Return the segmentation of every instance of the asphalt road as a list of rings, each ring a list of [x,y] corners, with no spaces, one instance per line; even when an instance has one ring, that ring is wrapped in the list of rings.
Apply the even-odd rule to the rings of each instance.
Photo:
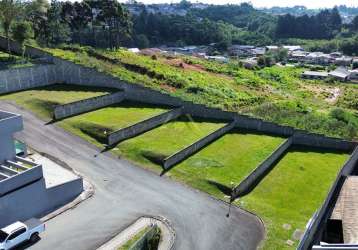
[[[16,136],[38,151],[44,152],[60,159],[85,176],[95,186],[95,195],[71,210],[64,213],[48,222],[46,230],[39,242],[29,248],[31,249],[62,250],[73,249],[80,250],[95,249],[107,241],[142,215],[155,215],[165,217],[171,221],[176,232],[175,249],[192,250],[202,250],[256,249],[258,245],[264,236],[264,228],[260,220],[255,216],[236,207],[232,207],[230,219],[225,216],[228,210],[227,204],[216,200],[201,192],[192,189],[165,177],[161,177],[149,171],[144,170],[124,160],[118,159],[108,153],[100,154],[97,148],[83,140],[66,132],[55,125],[45,125],[45,122],[37,118],[32,114],[9,103],[0,102],[0,109],[21,114],[23,114],[25,129]]]

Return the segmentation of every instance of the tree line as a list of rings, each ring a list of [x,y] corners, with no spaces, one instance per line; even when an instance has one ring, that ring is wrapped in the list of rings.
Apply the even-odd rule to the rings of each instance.
[[[139,15],[131,15],[125,6],[116,0],[85,0],[81,2],[64,2],[56,0],[32,0],[28,1],[16,0],[0,0],[0,22],[3,33],[6,37],[15,39],[22,43],[26,41],[34,41],[39,45],[52,46],[64,43],[75,43],[97,47],[114,48],[121,46],[137,46],[141,48],[165,44],[177,46],[188,45],[199,45],[215,43],[217,48],[224,50],[232,44],[246,44],[260,46],[286,42],[288,38],[311,39],[326,39],[323,48],[329,50],[338,48],[353,54],[357,46],[358,16],[349,24],[343,24],[338,9],[323,10],[315,15],[294,16],[289,14],[277,17],[255,9],[249,4],[216,6],[212,5],[203,9],[190,8],[190,3],[184,0],[178,6],[187,9],[187,14],[183,16],[177,15],[166,15],[158,13],[148,13],[144,5]],[[311,42],[317,46],[323,43]]]
[[[97,35],[101,41],[105,41],[105,47],[118,47],[129,38],[132,31],[132,25],[129,13],[118,1],[106,0],[85,0],[81,2],[61,2],[57,0],[51,0],[50,4],[47,0],[34,0],[30,1],[12,0],[0,0],[0,22],[4,35],[9,38],[13,38],[22,43],[26,40],[31,39],[39,44],[48,46],[71,42],[82,43],[83,34]]]

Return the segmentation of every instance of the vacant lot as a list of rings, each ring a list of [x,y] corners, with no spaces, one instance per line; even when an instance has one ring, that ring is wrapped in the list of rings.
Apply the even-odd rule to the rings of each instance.
[[[195,121],[190,118],[185,118],[184,118],[161,126],[142,135],[122,143],[117,146],[117,148],[113,149],[113,152],[117,154],[123,155],[139,163],[147,164],[155,169],[160,169],[156,163],[168,156],[186,147],[214,131],[225,125],[222,123],[218,123],[202,121]]]
[[[87,139],[96,140],[101,143],[105,143],[106,134],[131,125],[160,114],[168,110],[162,107],[146,105],[142,105],[137,103],[124,102],[119,104],[111,106],[87,113],[70,118],[60,122],[60,125],[71,130],[75,133]]]
[[[224,198],[224,195],[230,195],[230,189],[232,185],[237,185],[267,157],[285,140],[280,137],[276,137],[239,131],[235,131],[235,133],[231,133],[224,136],[201,151],[192,157],[183,162],[174,168],[171,172],[176,177],[197,188],[206,192],[213,194],[219,198]]]
[[[0,99],[12,100],[16,102],[17,104],[34,112],[42,118],[47,120],[52,118],[52,114],[53,110],[57,105],[64,104],[89,98],[102,95],[107,94],[113,90],[109,89],[103,88],[86,87],[74,85],[59,85],[61,84],[24,91],[1,96]]]
[[[258,214],[264,221],[268,231],[264,249],[292,249],[298,244],[297,239],[294,246],[287,245],[286,241],[293,238],[291,237],[296,229],[304,230],[306,224],[315,211],[319,209],[328,193],[329,189],[334,181],[338,172],[348,158],[348,154],[324,151],[305,150],[301,148],[296,148],[289,151],[286,155],[276,166],[268,176],[258,185],[254,191],[239,201],[240,205]]]

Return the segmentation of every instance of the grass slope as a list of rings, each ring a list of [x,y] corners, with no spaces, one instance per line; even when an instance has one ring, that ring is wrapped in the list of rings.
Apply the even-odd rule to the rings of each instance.
[[[164,56],[158,54],[152,57],[133,53],[124,50],[112,51],[104,51],[87,48],[67,48],[65,49],[47,49],[54,55],[113,75],[127,82],[139,84],[179,97],[186,100],[228,110],[247,114],[285,125],[333,136],[354,139],[358,139],[358,117],[357,113],[358,105],[358,85],[335,82],[311,81],[300,79],[300,73],[304,71],[304,68],[274,66],[270,68],[251,70],[243,69],[238,63],[233,61],[227,64],[218,63],[191,57],[180,57]],[[340,111],[340,115],[333,113],[338,107]]]
[[[99,88],[87,87],[72,85],[60,85],[60,84],[24,91],[0,96],[1,99],[5,99],[15,101],[19,105],[32,111],[39,115],[43,119],[51,119],[53,110],[57,105],[64,104],[101,95],[108,94],[112,89]]]
[[[238,203],[247,209],[254,212],[264,220],[267,231],[267,237],[264,243],[264,249],[293,249],[293,247],[287,245],[286,241],[292,238],[293,232],[297,229],[304,230],[306,224],[316,210],[319,209],[328,193],[329,189],[334,181],[338,172],[348,158],[348,154],[333,152],[308,150],[297,148],[289,151],[286,155],[276,166],[266,178],[257,186],[255,190],[248,195],[242,198]],[[283,224],[292,225],[289,230],[284,229]],[[299,241],[295,241],[296,246]]]

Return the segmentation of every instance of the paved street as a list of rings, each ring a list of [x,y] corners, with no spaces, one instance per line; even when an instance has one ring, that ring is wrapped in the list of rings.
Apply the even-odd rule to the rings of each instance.
[[[130,163],[112,156],[108,153],[100,154],[97,148],[77,137],[71,135],[54,125],[47,125],[30,113],[8,103],[0,102],[0,109],[21,114],[24,118],[25,130],[16,136],[38,151],[47,153],[65,162],[71,167],[85,176],[95,186],[95,195],[72,210],[66,212],[47,223],[47,231],[42,236],[42,240],[31,247],[31,249],[54,250],[74,249],[78,250],[95,249],[104,243],[142,215],[159,215],[165,217],[171,221],[177,234],[175,249],[192,250],[204,250],[255,249],[264,236],[263,226],[259,219],[249,213],[237,208],[232,209],[231,217],[226,219],[227,205],[211,198],[205,194],[150,172],[134,166]]]

